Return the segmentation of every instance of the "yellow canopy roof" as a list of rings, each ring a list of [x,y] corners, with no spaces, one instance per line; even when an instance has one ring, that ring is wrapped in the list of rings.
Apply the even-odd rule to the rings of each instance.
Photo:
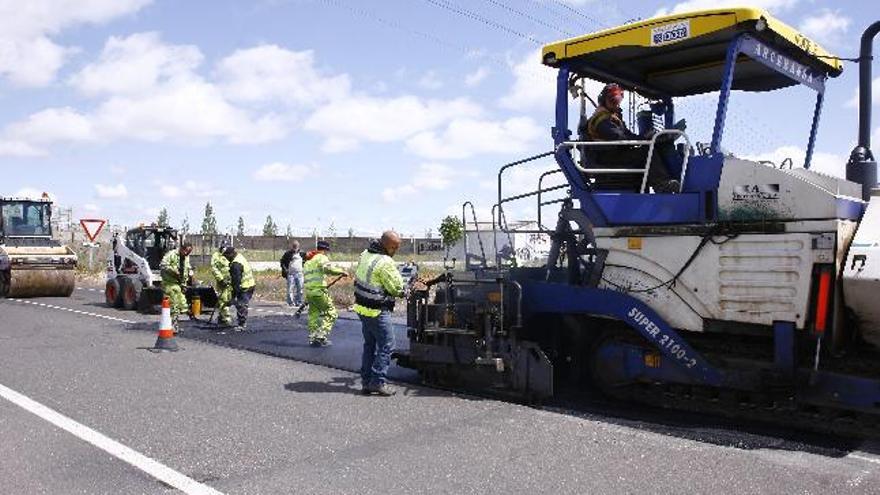
[[[736,35],[745,33],[819,74],[835,77],[843,71],[842,63],[817,43],[759,8],[727,8],[689,12],[653,18],[546,45],[543,49],[543,63],[556,67],[567,63],[580,74],[607,82],[615,81],[648,94],[679,96],[719,90],[728,46]],[[755,91],[771,90],[796,84],[793,80],[768,67],[741,55],[735,71],[734,88]]]

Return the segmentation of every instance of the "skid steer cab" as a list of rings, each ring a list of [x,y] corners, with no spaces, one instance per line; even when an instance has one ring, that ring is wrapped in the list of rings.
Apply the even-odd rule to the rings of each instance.
[[[161,285],[160,264],[165,254],[178,247],[178,233],[174,228],[153,225],[139,227],[126,231],[123,238],[118,232],[112,239],[110,256],[107,267],[107,279],[105,287],[105,299],[108,306],[147,313],[158,313],[164,294]],[[196,296],[200,299],[202,307],[216,307],[217,296],[213,287],[194,283],[190,273],[189,282],[185,292],[189,305]]]
[[[463,210],[465,271],[449,272],[432,290],[414,291],[408,306],[409,350],[398,353],[398,364],[416,369],[427,382],[532,400],[546,399],[564,391],[737,417],[852,435],[880,437],[880,317],[877,294],[880,289],[880,193],[870,139],[872,41],[880,22],[873,24],[861,37],[860,137],[851,157],[834,176],[810,170],[826,88],[843,70],[842,62],[809,38],[760,9],[738,7],[686,12],[631,23],[544,46],[541,62],[557,71],[552,150],[500,167],[490,235],[480,232],[472,204],[473,230]],[[802,122],[800,137],[805,152],[787,166],[749,159],[732,139],[722,145],[732,92],[769,93],[799,87],[813,116]],[[621,88],[635,99],[628,128],[639,130],[614,141],[596,130],[619,101],[596,99],[596,111],[587,108],[589,87]],[[712,92],[717,103],[713,128],[691,138],[676,111],[676,103]],[[518,242],[530,236],[546,236],[552,242],[544,265],[519,267],[503,263],[503,247],[516,251]],[[546,166],[533,192],[505,195],[506,178],[520,166]],[[510,202],[531,200],[536,217],[508,223],[504,211]],[[665,170],[666,182],[651,179],[659,165]],[[471,264],[470,252],[478,246],[480,263]],[[543,211],[553,205],[552,220]],[[524,211],[520,202],[510,211]]]

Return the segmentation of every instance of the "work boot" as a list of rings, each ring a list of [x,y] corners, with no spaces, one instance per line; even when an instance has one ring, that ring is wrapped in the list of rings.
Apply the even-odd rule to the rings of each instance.
[[[321,345],[320,341],[316,340],[310,340],[309,342],[309,346],[314,347],[321,347]]]
[[[680,192],[681,185],[678,180],[671,179],[671,180],[662,181],[652,186],[655,193],[676,193]]]
[[[326,339],[320,339],[317,341],[320,347],[328,347],[333,345],[331,340],[324,338]]]
[[[392,396],[396,394],[396,390],[386,384],[382,384],[378,388],[370,390],[372,394],[384,397],[388,397]]]

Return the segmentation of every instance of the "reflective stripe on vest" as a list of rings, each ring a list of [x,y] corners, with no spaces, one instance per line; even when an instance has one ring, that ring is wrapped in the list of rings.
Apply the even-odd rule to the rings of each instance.
[[[357,272],[355,280],[355,298],[358,303],[370,308],[377,309],[390,305],[394,303],[394,298],[388,295],[383,287],[372,283],[372,275],[377,265],[384,257],[378,254],[373,254],[374,258],[370,264],[363,278]]]

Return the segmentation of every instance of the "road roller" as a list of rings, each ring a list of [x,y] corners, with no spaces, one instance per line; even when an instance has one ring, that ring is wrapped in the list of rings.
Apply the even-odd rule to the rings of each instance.
[[[77,255],[70,247],[63,245],[53,238],[51,218],[53,203],[45,193],[40,199],[8,197],[0,197],[0,298],[19,298],[57,296],[67,297],[72,294],[75,284],[75,271],[77,264]]]

